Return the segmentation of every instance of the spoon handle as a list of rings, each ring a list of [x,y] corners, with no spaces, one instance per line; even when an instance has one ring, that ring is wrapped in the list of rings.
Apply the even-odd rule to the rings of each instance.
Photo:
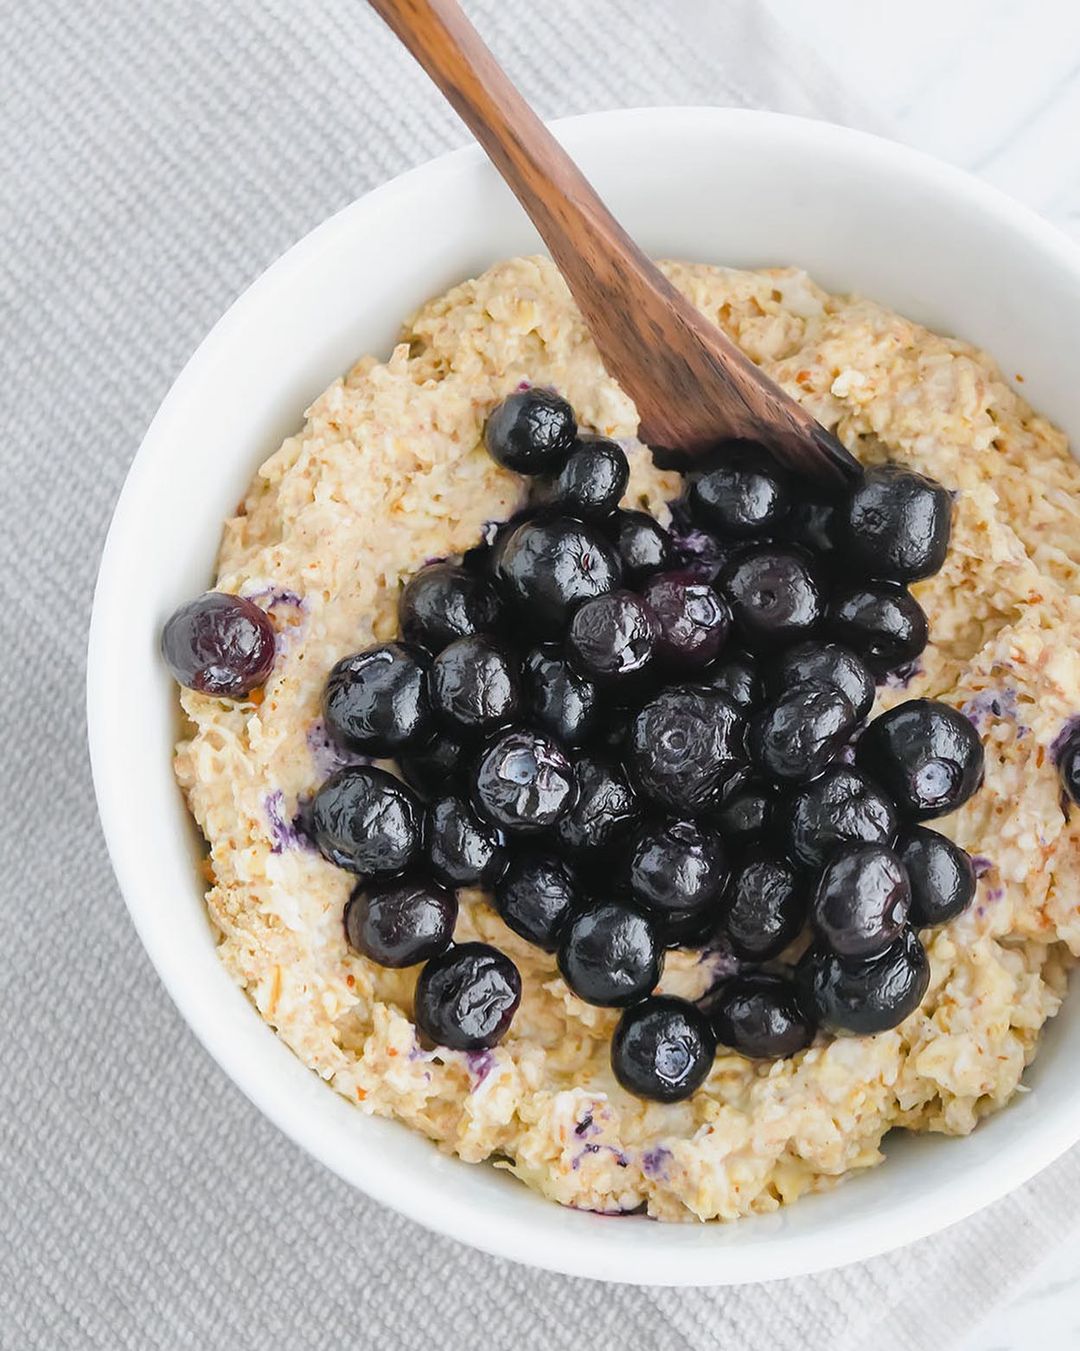
[[[620,226],[575,163],[518,92],[455,0],[368,0],[451,103],[529,215],[571,290],[608,371],[636,403],[640,421],[639,437],[654,448],[693,458],[725,439],[759,440],[799,472],[835,486],[858,475],[857,461],[803,409],[766,378],[727,336],[712,325],[682,296]]]

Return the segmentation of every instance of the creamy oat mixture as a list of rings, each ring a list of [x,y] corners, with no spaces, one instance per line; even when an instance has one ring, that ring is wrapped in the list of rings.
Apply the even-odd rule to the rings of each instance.
[[[543,258],[509,260],[424,307],[385,364],[366,357],[315,401],[303,429],[266,460],[224,534],[216,581],[267,606],[279,634],[279,659],[262,695],[237,703],[182,691],[186,726],[176,772],[210,848],[207,902],[226,967],[297,1055],[362,1110],[397,1117],[470,1162],[492,1159],[558,1202],[605,1212],[641,1208],[662,1220],[729,1218],[774,1207],[881,1160],[880,1139],[893,1126],[963,1135],[1010,1098],[1063,994],[1071,954],[1080,954],[1080,813],[1065,814],[1051,748],[1080,707],[1080,474],[1059,431],[1029,409],[985,354],[931,333],[867,300],[829,296],[797,269],[740,272],[702,265],[667,264],[671,280],[863,460],[899,459],[957,491],[952,546],[943,571],[913,589],[931,619],[931,643],[906,687],[883,688],[877,707],[930,694],[965,710],[986,744],[986,788],[938,827],[974,854],[981,875],[974,904],[958,921],[926,935],[933,978],[921,1008],[898,1028],[873,1037],[824,1039],[793,1059],[760,1065],[721,1051],[704,1086],[687,1102],[666,1106],[633,1098],[615,1083],[607,1058],[617,1011],[587,1006],[566,989],[551,958],[509,931],[479,893],[463,893],[457,938],[479,938],[503,948],[521,968],[525,993],[508,1037],[496,1050],[470,1054],[422,1050],[409,1015],[416,971],[383,970],[346,947],[341,914],[353,881],[309,847],[293,826],[299,803],[341,762],[320,727],[319,702],[328,671],[337,658],[395,634],[400,583],[427,559],[461,553],[519,504],[523,481],[496,466],[479,444],[487,411],[522,381],[557,387],[587,427],[628,441],[633,469],[627,501],[666,520],[680,479],[656,470],[635,437],[635,408],[604,371],[558,272]],[[731,966],[723,952],[670,952],[661,989],[696,998]]]

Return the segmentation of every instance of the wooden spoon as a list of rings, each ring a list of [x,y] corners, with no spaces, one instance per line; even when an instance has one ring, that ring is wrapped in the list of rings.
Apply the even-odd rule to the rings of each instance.
[[[683,465],[724,441],[738,439],[762,443],[792,469],[828,487],[839,488],[862,473],[858,463],[834,437],[755,366],[719,329],[711,324],[679,293],[615,220],[576,165],[517,91],[454,0],[369,0],[434,81],[475,136],[534,223],[571,290],[608,371],[634,401],[640,418],[639,438],[654,449],[662,463]]]

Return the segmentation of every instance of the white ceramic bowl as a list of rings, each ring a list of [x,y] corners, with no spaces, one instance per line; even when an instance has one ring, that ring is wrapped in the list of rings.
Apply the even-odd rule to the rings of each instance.
[[[1080,1138],[1080,1008],[1075,995],[1048,1029],[1024,1094],[966,1139],[923,1137],[890,1141],[886,1165],[772,1215],[729,1225],[659,1225],[640,1217],[613,1220],[557,1207],[499,1171],[450,1159],[397,1123],[367,1118],[304,1068],[266,1026],[217,962],[196,868],[196,838],[169,767],[176,726],[176,692],[156,652],[160,626],[175,606],[208,585],[221,527],[261,459],[299,425],[305,404],[363,352],[387,353],[402,318],[424,300],[500,258],[539,247],[530,225],[475,147],[418,168],[345,209],[288,251],[229,309],[181,373],[149,430],[125,484],[105,547],[91,625],[88,680],[90,746],[101,817],[118,879],[139,933],[167,989],[204,1045],[253,1102],[297,1142],[346,1180],[425,1225],[496,1254],[577,1275],[645,1283],[720,1284],[776,1278],[862,1259],[947,1226],[1018,1185]],[[558,133],[632,234],[650,253],[736,265],[800,264],[827,287],[864,292],[919,320],[989,348],[1009,375],[1023,373],[1025,395],[1080,440],[1080,257],[1065,239],[1031,213],[968,176],[894,144],[820,123],[738,111],[676,108],[590,115],[558,124]]]

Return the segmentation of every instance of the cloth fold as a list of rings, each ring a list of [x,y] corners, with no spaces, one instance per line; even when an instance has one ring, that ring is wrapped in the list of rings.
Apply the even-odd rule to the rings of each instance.
[[[1080,1156],[1074,1155],[980,1217],[904,1252],[822,1276],[731,1291],[613,1287],[504,1264],[429,1233],[352,1191],[300,1152],[249,1105],[189,1035],[144,957],[112,878],[97,824],[86,756],[82,694],[85,634],[96,564],[112,506],[143,431],[182,363],[225,307],[269,262],[325,216],[384,179],[465,139],[464,128],[359,0],[1,0],[6,68],[0,91],[0,402],[6,527],[0,539],[4,818],[0,847],[5,942],[0,960],[4,1085],[0,1130],[0,1347],[23,1351],[369,1347],[616,1348],[807,1347],[826,1326],[832,1351],[945,1349],[1058,1237],[1080,1198]],[[468,9],[543,116],[621,105],[713,103],[769,107],[864,125],[874,123],[755,0],[475,0]]]

